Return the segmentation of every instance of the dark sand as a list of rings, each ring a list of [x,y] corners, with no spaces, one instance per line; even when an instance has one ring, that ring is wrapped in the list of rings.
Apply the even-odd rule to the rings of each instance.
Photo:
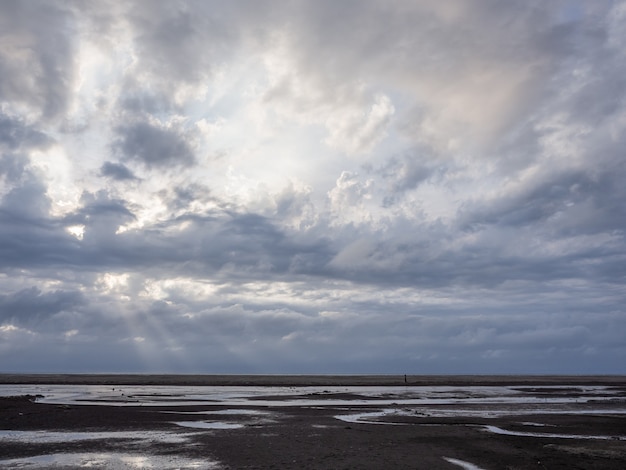
[[[245,408],[272,412],[272,421],[257,425],[248,424],[238,429],[224,429],[199,432],[186,444],[157,443],[138,449],[132,440],[110,439],[55,443],[13,442],[0,444],[0,459],[5,459],[60,453],[135,452],[218,460],[224,469],[460,469],[442,457],[464,460],[484,469],[626,469],[626,414],[546,414],[484,418],[458,416],[443,418],[408,416],[392,418],[406,425],[383,425],[341,422],[335,416],[346,412],[345,407],[257,407],[251,402]],[[183,432],[192,431],[172,425],[173,421],[224,419],[224,415],[178,415],[161,411],[218,411],[227,407],[218,405],[153,407],[128,406],[56,405],[33,402],[29,397],[0,398],[0,430],[95,431],[139,431],[164,430]],[[404,376],[122,376],[102,375],[80,376],[30,376],[0,375],[0,383],[148,385],[156,384],[169,385],[404,385]],[[618,389],[617,400],[626,400],[626,377],[438,377],[411,376],[406,379],[415,385],[517,385],[532,386],[561,385],[562,389],[552,392],[570,396],[577,393],[576,385],[604,384]],[[495,425],[504,429],[528,431],[523,421],[548,425],[531,431],[575,435],[617,436],[611,440],[573,439],[499,435],[485,431],[483,425]],[[246,420],[246,416],[228,416],[229,421]],[[356,412],[360,407],[356,404],[351,409]]]

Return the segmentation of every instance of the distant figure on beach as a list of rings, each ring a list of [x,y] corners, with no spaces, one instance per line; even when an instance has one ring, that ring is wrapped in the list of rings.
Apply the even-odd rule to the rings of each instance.
[[[404,383],[407,384],[407,376],[405,373],[404,378]]]

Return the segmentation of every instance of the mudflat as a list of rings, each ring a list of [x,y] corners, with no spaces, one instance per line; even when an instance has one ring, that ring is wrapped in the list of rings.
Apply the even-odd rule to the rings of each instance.
[[[545,376],[406,376],[375,376],[246,376],[66,375],[44,376],[0,375],[0,398],[0,468],[172,468],[277,469],[462,469],[626,469],[626,377],[610,376],[565,377]]]

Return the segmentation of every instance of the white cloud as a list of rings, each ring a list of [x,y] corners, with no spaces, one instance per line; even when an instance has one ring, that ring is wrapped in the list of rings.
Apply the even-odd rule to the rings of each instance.
[[[388,127],[395,110],[389,98],[383,95],[374,96],[374,101],[368,111],[358,110],[338,110],[330,115],[326,121],[329,135],[325,142],[349,154],[356,154],[369,152],[386,136]]]

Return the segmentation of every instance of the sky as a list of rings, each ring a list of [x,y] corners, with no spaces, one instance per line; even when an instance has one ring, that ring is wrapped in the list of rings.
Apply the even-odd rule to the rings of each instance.
[[[626,2],[605,0],[381,0],[117,1],[0,1],[0,372],[72,372],[486,374],[625,374],[626,360]]]

